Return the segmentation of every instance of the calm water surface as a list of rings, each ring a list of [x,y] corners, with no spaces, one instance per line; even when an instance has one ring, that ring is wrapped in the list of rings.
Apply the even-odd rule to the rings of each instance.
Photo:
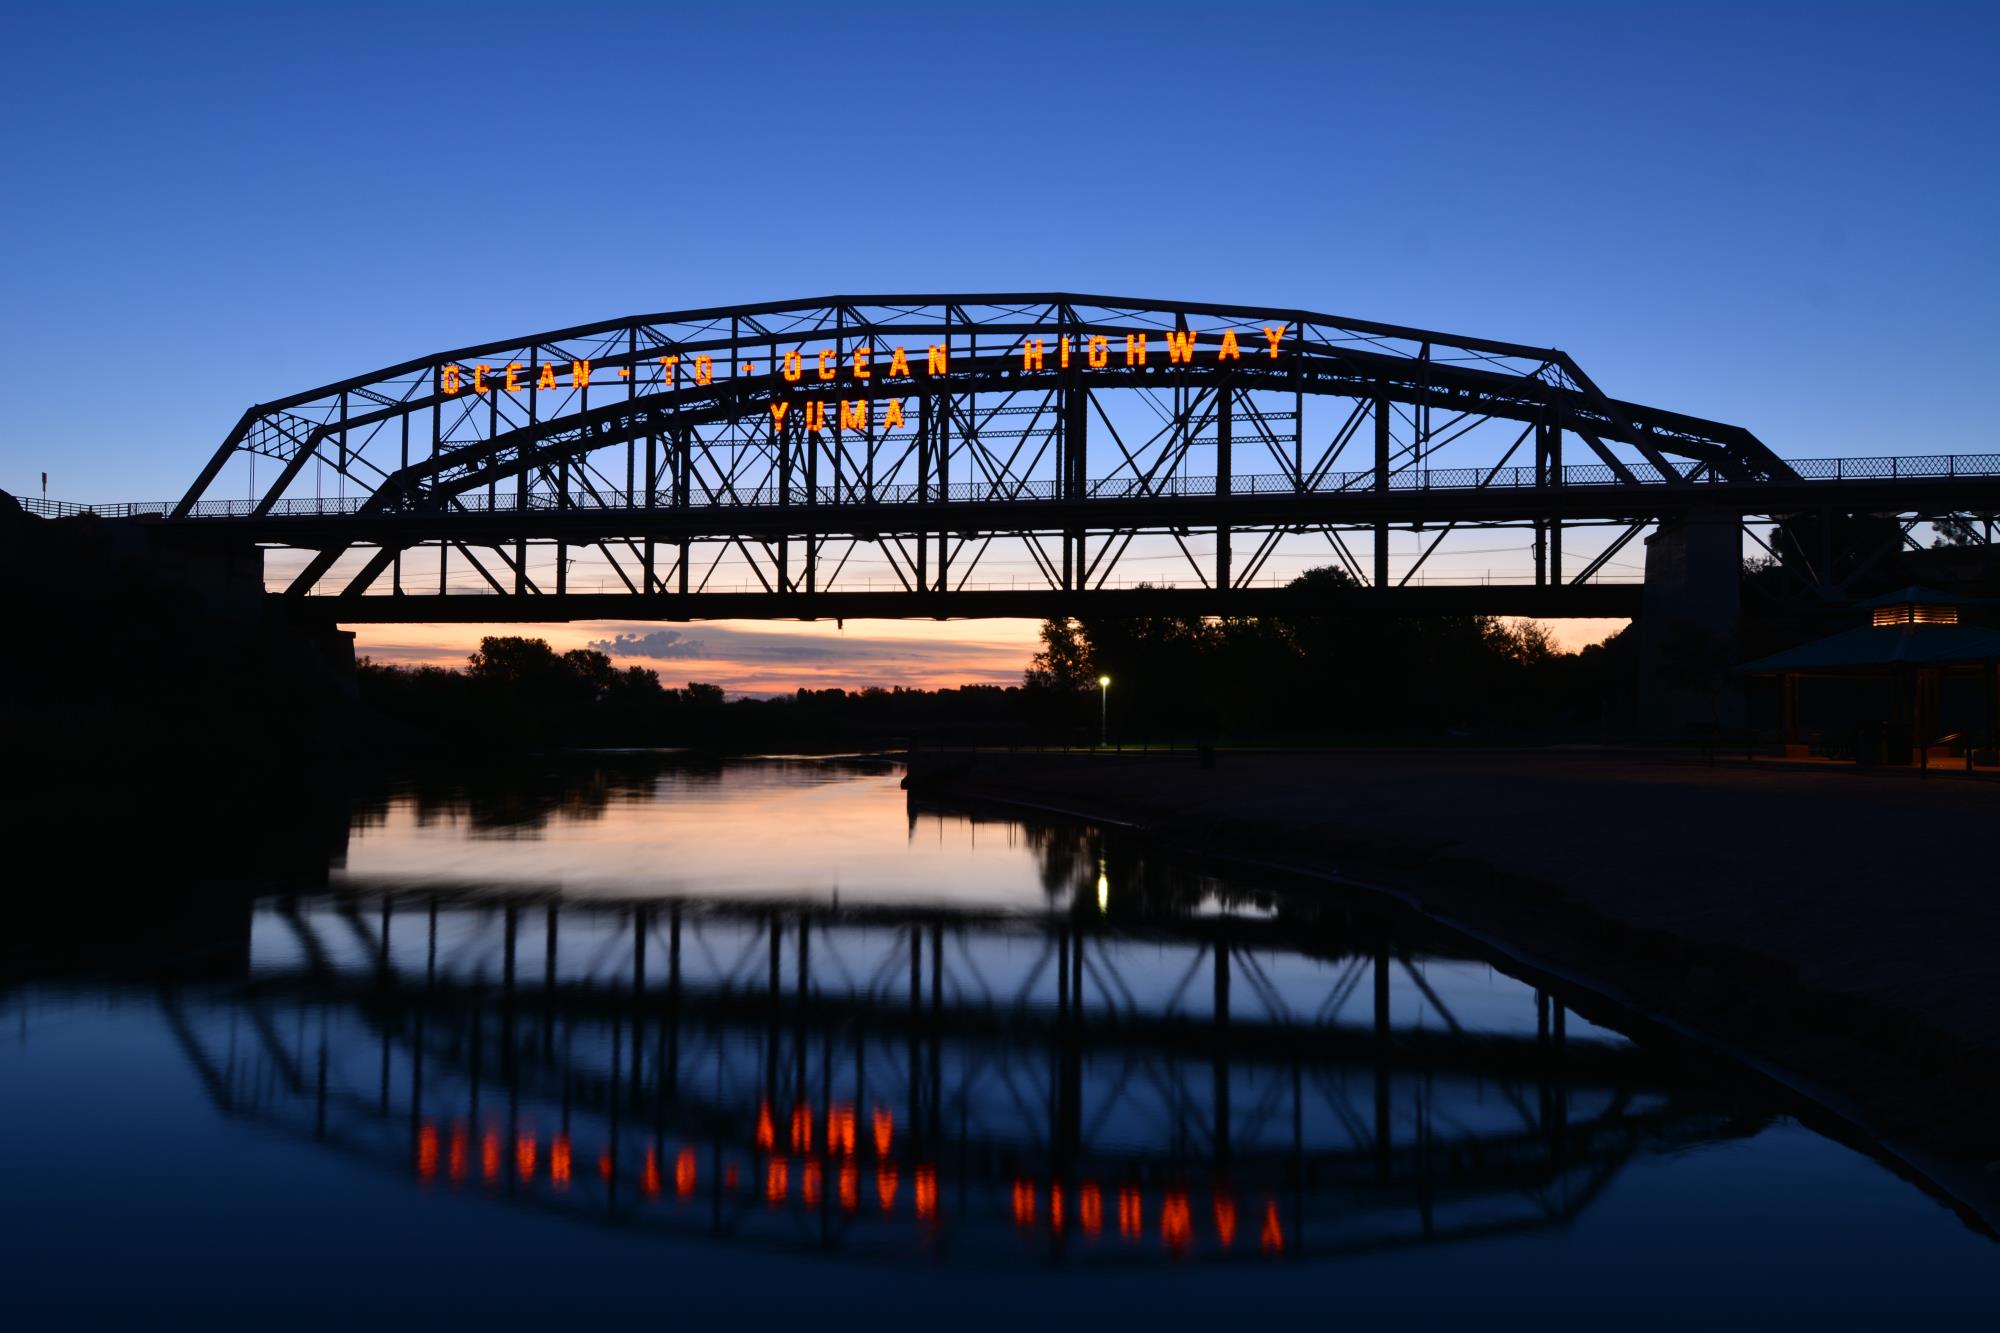
[[[558,1320],[624,1310],[656,1318],[785,1310],[842,1328],[918,1310],[1098,1323],[1121,1312],[1475,1314],[1488,1323],[1522,1312],[1824,1311],[1839,1317],[1993,1308],[2000,1249],[1873,1159],[1804,1128],[1726,1077],[1626,1040],[1448,941],[1323,894],[1297,896],[1164,863],[1102,832],[911,806],[894,769],[854,762],[753,761],[706,768],[624,759],[394,791],[351,812],[326,871],[212,904],[194,935],[133,928],[116,964],[29,978],[0,993],[0,1141],[8,1146],[4,1324],[409,1320],[480,1312]],[[90,929],[137,912],[107,903]]]

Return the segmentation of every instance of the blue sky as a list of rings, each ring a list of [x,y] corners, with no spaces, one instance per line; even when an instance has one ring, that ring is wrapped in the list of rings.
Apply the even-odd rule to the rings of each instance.
[[[1998,19],[1995,6],[1286,5],[958,5],[918,6],[402,6],[14,7],[0,58],[6,264],[0,282],[7,411],[0,415],[0,488],[81,500],[176,496],[247,404],[443,347],[635,312],[849,291],[1060,289],[1285,305],[1564,348],[1610,393],[1747,425],[1785,455],[2000,449],[1980,402],[1994,375]]]

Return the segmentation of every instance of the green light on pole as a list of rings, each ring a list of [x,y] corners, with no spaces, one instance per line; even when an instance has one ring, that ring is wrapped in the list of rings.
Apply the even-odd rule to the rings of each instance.
[[[1112,679],[1107,675],[1100,675],[1097,680],[1100,687],[1100,748],[1107,743],[1108,735],[1108,688]]]

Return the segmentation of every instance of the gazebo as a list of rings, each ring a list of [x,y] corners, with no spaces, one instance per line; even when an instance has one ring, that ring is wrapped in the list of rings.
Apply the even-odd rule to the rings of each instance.
[[[1846,681],[1855,759],[1864,763],[1924,766],[1948,758],[1994,763],[1994,747],[2000,740],[2000,630],[1970,619],[1996,602],[1915,586],[1855,604],[1867,616],[1866,624],[1739,666],[1739,675],[1773,677],[1779,682],[1785,755],[1804,758],[1813,748],[1802,740],[1799,722],[1801,688],[1807,681]]]

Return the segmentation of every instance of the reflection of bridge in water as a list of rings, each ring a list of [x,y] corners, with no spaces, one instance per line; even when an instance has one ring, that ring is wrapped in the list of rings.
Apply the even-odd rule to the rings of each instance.
[[[867,1257],[1060,1258],[1076,1262],[1330,1254],[1564,1224],[1586,1207],[1636,1154],[1738,1131],[1698,1089],[1621,1039],[1569,1029],[1564,1008],[1524,986],[1462,1017],[1434,979],[1461,964],[1427,947],[1419,956],[1337,904],[1274,916],[1195,914],[1121,921],[1101,880],[1049,916],[718,900],[572,901],[545,895],[380,887],[263,908],[253,923],[248,981],[162,999],[173,1029],[221,1110],[294,1130],[437,1188],[649,1229]]]

